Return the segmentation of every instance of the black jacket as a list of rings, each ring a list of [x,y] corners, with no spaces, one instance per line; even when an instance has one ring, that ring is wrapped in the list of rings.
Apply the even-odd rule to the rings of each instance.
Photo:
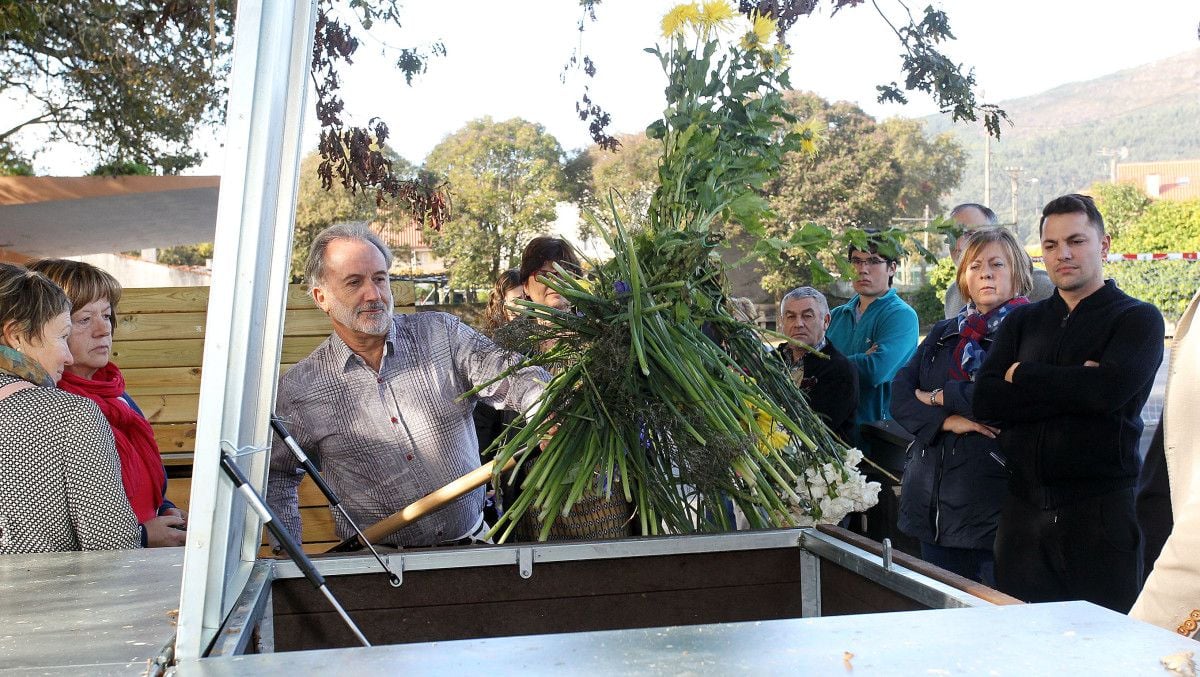
[[[1006,492],[1007,474],[1001,462],[998,441],[977,433],[961,435],[941,430],[942,423],[951,413],[973,419],[971,403],[975,384],[969,381],[948,380],[953,354],[959,340],[958,319],[954,318],[935,324],[914,355],[893,381],[891,412],[894,419],[915,436],[903,475],[898,524],[901,531],[923,542],[958,548],[992,549],[1001,508]],[[928,391],[943,387],[943,405],[936,407],[918,401],[914,394],[917,388]],[[985,338],[980,344],[986,351],[990,340]]]
[[[855,421],[855,413],[858,403],[858,376],[855,366],[827,340],[821,352],[829,358],[824,358],[807,351],[803,357],[804,375],[800,388],[807,397],[812,410],[820,416],[831,430],[844,441],[850,441]],[[778,345],[777,354],[785,363],[790,365],[790,346],[786,343]]]
[[[1080,301],[1071,313],[1057,291],[1048,299],[1014,310],[1001,327],[977,380],[973,409],[979,418],[998,421],[1002,430],[1000,441],[1011,475],[1010,488],[1015,495],[1045,509],[1135,486],[1139,468],[1137,449],[1143,425],[1139,414],[1149,395],[1163,352],[1163,319],[1156,307],[1123,294],[1110,279],[1102,288]],[[1014,362],[1020,362],[1011,384],[1005,381],[1005,373]],[[1083,366],[1088,360],[1099,362],[1099,367]]]

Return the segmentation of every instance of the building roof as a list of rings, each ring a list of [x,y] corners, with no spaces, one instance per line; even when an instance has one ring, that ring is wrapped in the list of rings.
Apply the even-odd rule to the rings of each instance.
[[[214,239],[219,181],[218,176],[121,176],[117,177],[0,177],[0,255],[10,260],[21,257],[69,256],[126,251],[207,242]]]
[[[1139,187],[1150,197],[1156,199],[1183,200],[1200,199],[1200,159],[1190,160],[1126,163],[1117,163],[1116,168],[1116,182],[1120,184],[1130,184]]]

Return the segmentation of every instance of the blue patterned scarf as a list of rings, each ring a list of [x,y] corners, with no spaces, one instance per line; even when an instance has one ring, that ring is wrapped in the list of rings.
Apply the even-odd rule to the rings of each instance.
[[[1026,297],[1018,296],[984,314],[978,312],[973,301],[968,303],[958,315],[959,341],[954,351],[949,375],[951,380],[973,381],[986,356],[986,352],[981,345],[983,339],[991,336],[1012,309],[1030,303]]]

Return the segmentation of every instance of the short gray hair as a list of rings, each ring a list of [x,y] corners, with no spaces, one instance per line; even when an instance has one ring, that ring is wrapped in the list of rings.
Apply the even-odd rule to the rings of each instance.
[[[320,285],[326,272],[325,256],[329,245],[335,240],[348,239],[366,242],[376,247],[385,258],[386,267],[390,270],[393,259],[392,253],[379,236],[363,223],[338,223],[325,228],[313,240],[306,263],[304,279],[309,291]]]
[[[830,310],[827,300],[823,293],[816,289],[810,286],[803,286],[792,290],[786,293],[781,299],[779,309],[779,315],[782,317],[786,303],[791,300],[800,300],[806,298],[811,298],[815,299],[823,315],[830,315]]]

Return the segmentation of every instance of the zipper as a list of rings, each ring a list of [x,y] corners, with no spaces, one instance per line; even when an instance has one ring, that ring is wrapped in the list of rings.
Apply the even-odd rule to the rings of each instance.
[[[1040,484],[1044,483],[1043,452],[1043,446],[1047,422],[1039,423],[1036,443],[1034,448],[1035,452],[1034,462],[1035,466],[1035,480]],[[1058,334],[1056,338],[1053,355],[1053,363],[1058,365],[1068,322],[1074,313],[1069,309],[1060,322]],[[1044,509],[1046,506],[1046,500],[1044,495],[1038,497]]]

